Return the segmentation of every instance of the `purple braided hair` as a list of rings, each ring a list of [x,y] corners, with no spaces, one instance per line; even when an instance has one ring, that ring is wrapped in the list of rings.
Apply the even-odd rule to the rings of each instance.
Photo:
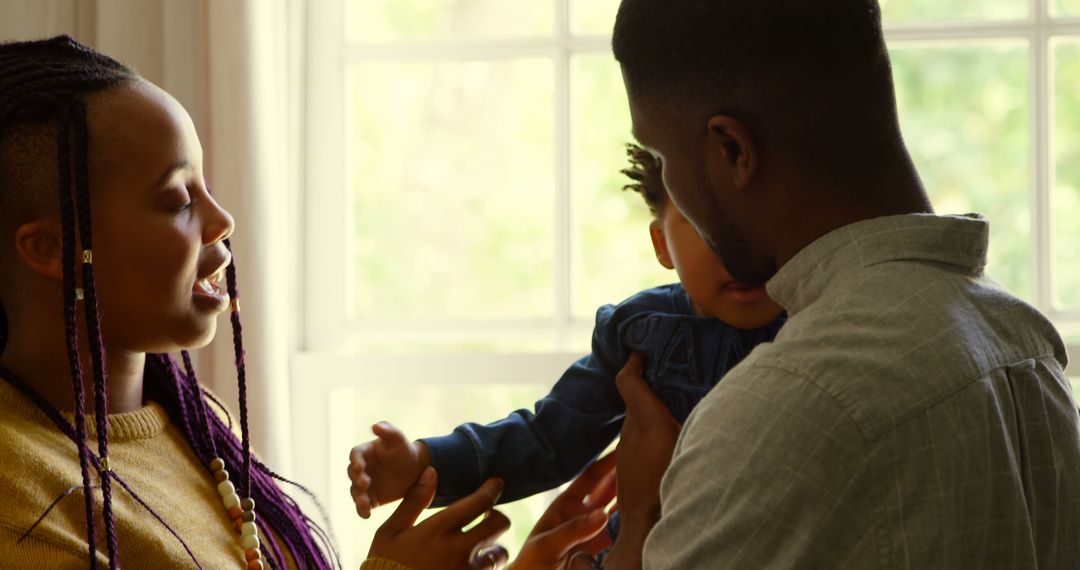
[[[92,228],[90,210],[88,155],[89,137],[85,109],[80,100],[72,104],[75,130],[76,160],[76,201],[79,239],[83,247],[82,268],[82,281],[84,292],[84,317],[87,324],[94,381],[96,430],[99,456],[104,463],[98,470],[108,471],[107,377],[104,346],[102,340],[92,259]],[[109,552],[110,570],[118,570],[118,544],[114,519],[112,515],[111,480],[103,471],[100,477],[103,500],[103,515]]]
[[[96,542],[96,521],[93,509],[93,497],[89,472],[89,450],[86,445],[86,425],[84,392],[81,361],[78,354],[75,272],[71,264],[65,262],[63,269],[65,340],[72,380],[75,408],[75,441],[79,456],[82,479],[89,553],[91,561],[91,568],[96,570],[97,562],[94,554]],[[71,185],[70,156],[68,143],[69,131],[66,124],[61,127],[58,142],[58,154],[60,178],[59,198],[62,226],[62,248],[65,259],[73,259],[75,247],[74,232],[74,214],[69,189]]]
[[[179,540],[198,567],[203,568],[184,541],[107,465],[108,447],[106,356],[102,340],[93,270],[89,180],[87,162],[90,137],[86,122],[84,96],[137,80],[135,73],[120,63],[79,44],[66,35],[48,40],[0,44],[0,137],[7,128],[22,124],[58,125],[59,199],[64,259],[63,280],[65,336],[75,398],[75,426],[52,405],[10,371],[0,367],[0,377],[21,391],[77,446],[86,510],[88,555],[91,568],[96,568],[96,536],[90,468],[99,471],[110,569],[119,566],[119,550],[112,510],[111,481],[115,481]],[[240,491],[255,500],[259,516],[256,522],[265,535],[279,538],[262,542],[264,558],[271,568],[286,568],[286,550],[300,567],[320,570],[341,567],[336,552],[324,533],[274,481],[288,482],[251,456],[242,327],[238,310],[231,315],[239,387],[241,439],[237,437],[219,415],[209,410],[208,400],[223,409],[219,402],[199,385],[187,353],[182,353],[183,373],[171,357],[161,354],[148,355],[144,379],[146,396],[160,403],[181,430],[210,477],[210,462],[218,456],[230,471],[242,473]],[[87,446],[83,375],[78,348],[77,301],[83,300],[93,371],[98,455]],[[227,269],[227,290],[234,300],[238,298],[235,265]],[[0,352],[8,339],[6,316],[0,306]],[[82,288],[77,288],[75,262],[82,260]],[[76,257],[77,241],[87,253]]]
[[[233,333],[233,342],[238,381],[242,443],[244,454],[244,462],[240,482],[240,489],[245,496],[249,496],[251,472],[250,455],[250,441],[248,425],[247,392],[245,353],[243,345],[242,331],[243,327],[240,319],[239,304],[240,299],[237,284],[235,260],[228,265],[226,272],[226,283],[227,291],[232,301],[232,309],[229,314]],[[224,242],[227,249],[232,253],[231,243],[227,238]]]

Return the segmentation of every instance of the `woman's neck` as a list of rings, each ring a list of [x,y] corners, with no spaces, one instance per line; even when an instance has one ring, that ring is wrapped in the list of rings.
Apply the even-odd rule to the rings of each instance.
[[[9,339],[0,360],[0,365],[14,373],[62,412],[71,413],[75,410],[72,376],[62,330],[52,326],[23,326],[9,314]],[[143,407],[145,353],[133,353],[120,350],[107,350],[105,362],[108,396],[108,413],[113,414],[135,411]],[[94,412],[94,377],[89,345],[85,338],[80,338],[80,350],[85,408],[89,415]]]

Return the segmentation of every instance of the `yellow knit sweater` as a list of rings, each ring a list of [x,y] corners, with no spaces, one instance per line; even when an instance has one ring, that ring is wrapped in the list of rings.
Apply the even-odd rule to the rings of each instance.
[[[42,413],[6,382],[0,382],[0,567],[24,569],[87,569],[88,559],[80,469],[75,446]],[[186,542],[205,570],[225,570],[246,568],[237,533],[222,506],[214,483],[162,407],[152,402],[138,411],[108,416],[111,467]],[[194,563],[176,538],[132,497],[113,484],[113,505],[122,567],[129,570],[195,568]],[[25,540],[18,540],[58,497],[73,486],[81,489],[62,499]],[[99,510],[97,559],[100,567],[108,567]],[[100,489],[95,505],[101,506]]]

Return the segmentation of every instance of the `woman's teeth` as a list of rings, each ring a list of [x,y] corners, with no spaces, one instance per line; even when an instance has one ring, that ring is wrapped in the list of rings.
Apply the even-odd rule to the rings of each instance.
[[[222,271],[220,271],[206,278],[199,280],[196,285],[200,291],[208,295],[218,295],[222,290],[219,284],[223,280],[224,276]]]

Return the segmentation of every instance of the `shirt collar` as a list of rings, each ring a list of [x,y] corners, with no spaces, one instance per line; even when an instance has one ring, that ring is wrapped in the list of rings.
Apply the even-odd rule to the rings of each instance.
[[[989,221],[981,215],[941,216],[927,213],[884,217],[860,221],[830,232],[809,245],[788,261],[766,285],[769,295],[793,315],[818,300],[831,282],[845,273],[882,263],[896,261],[925,261],[946,264],[974,277],[981,276],[986,265],[989,236]]]

